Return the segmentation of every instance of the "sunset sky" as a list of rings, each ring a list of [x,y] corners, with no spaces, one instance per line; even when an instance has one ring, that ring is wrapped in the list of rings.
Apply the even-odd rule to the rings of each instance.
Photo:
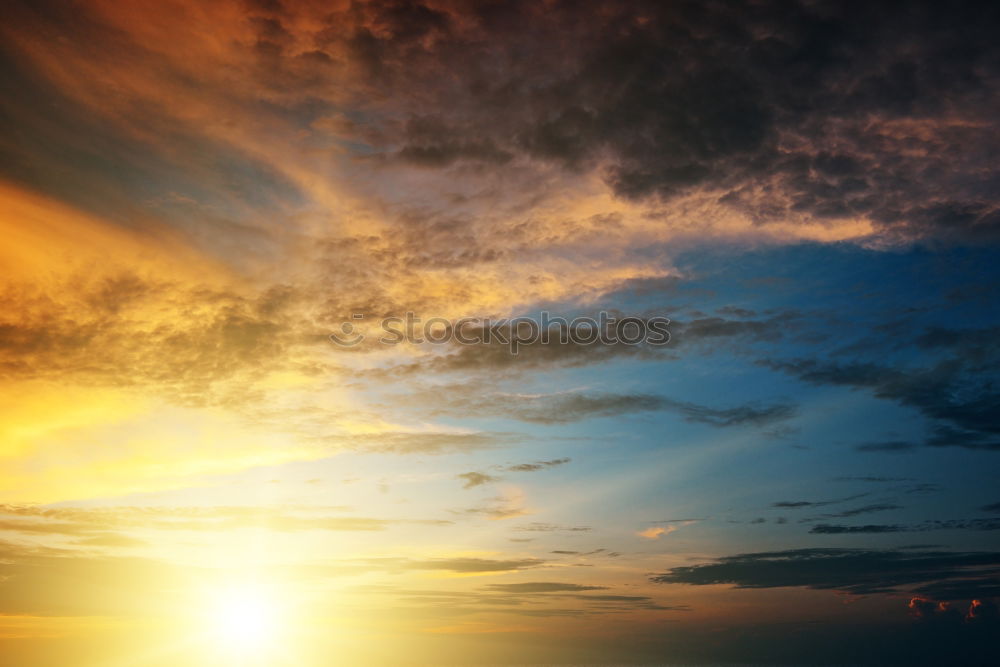
[[[265,666],[414,667],[547,664],[998,664],[1000,628],[1000,4],[963,2],[420,0],[10,0],[0,11],[0,665],[23,667]],[[384,318],[539,318],[669,318],[670,343],[528,342],[515,354],[501,341],[380,343]],[[330,338],[351,329],[365,338],[351,347]]]

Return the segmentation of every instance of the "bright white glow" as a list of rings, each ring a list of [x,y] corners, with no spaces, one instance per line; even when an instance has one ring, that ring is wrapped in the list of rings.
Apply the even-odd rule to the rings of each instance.
[[[259,587],[242,585],[229,587],[220,591],[212,597],[209,613],[210,630],[219,644],[228,651],[242,652],[252,652],[268,646],[276,639],[280,619],[276,602],[265,590]]]

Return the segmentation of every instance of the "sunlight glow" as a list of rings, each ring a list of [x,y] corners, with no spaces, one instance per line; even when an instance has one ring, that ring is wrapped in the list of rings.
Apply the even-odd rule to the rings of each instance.
[[[230,652],[248,653],[257,651],[274,644],[279,633],[281,622],[278,603],[270,593],[262,587],[253,585],[233,585],[215,593],[212,598],[208,614],[209,630],[218,647]]]

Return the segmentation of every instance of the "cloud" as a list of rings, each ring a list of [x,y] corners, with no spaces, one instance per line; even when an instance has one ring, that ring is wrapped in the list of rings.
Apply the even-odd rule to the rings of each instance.
[[[563,465],[569,463],[572,459],[566,457],[544,461],[537,461],[530,463],[516,464],[508,466],[504,469],[510,472],[532,472]]]
[[[797,509],[826,506],[851,501],[868,495],[867,493],[863,493],[835,499],[818,501],[779,501],[771,504],[772,508],[793,509]]]
[[[182,565],[152,558],[132,556],[114,556],[87,550],[52,548],[0,542],[0,557],[4,564],[4,577],[0,578],[0,609],[5,615],[146,617],[150,615],[171,615],[189,613],[195,595],[225,574],[222,570],[202,565]]]
[[[446,399],[446,408],[432,408],[432,414],[473,413],[479,415],[495,415],[531,423],[548,424],[563,424],[587,419],[653,412],[664,412],[676,414],[686,421],[718,427],[764,426],[788,420],[797,415],[797,407],[789,403],[749,403],[732,407],[717,408],[669,398],[653,394],[617,394],[605,392],[565,392],[550,394],[530,394],[496,393],[480,396],[459,395]]]
[[[584,557],[600,555],[613,558],[621,555],[620,553],[608,550],[604,548],[600,548],[585,552],[574,550],[559,549],[550,551],[552,554],[577,556]]]
[[[1000,427],[992,416],[1000,406],[1000,395],[993,386],[992,377],[996,367],[968,357],[957,356],[943,360],[927,368],[895,368],[867,362],[841,363],[817,360],[765,361],[764,365],[791,374],[808,383],[869,389],[875,397],[893,401],[903,406],[914,408],[931,422],[930,435],[923,444],[934,447],[957,447],[987,451],[1000,451]],[[862,451],[904,451],[914,448],[913,442],[894,441],[865,443],[857,447]]]
[[[368,3],[332,18],[321,50],[334,60],[345,59],[375,100],[391,97],[403,123],[352,133],[354,141],[365,141],[388,162],[440,170],[546,164],[572,172],[598,172],[618,197],[669,201],[691,191],[713,190],[721,203],[763,223],[787,217],[813,219],[862,218],[886,234],[995,239],[997,223],[993,173],[986,157],[993,142],[995,92],[989,84],[998,69],[991,50],[995,11],[983,5],[967,6],[959,18],[933,3],[917,3],[899,11],[875,6],[860,9],[796,2],[782,5],[744,3],[715,6],[692,3],[675,12],[651,2],[621,7],[591,2],[540,8],[518,3],[501,14],[471,6],[449,6],[446,12],[419,6],[440,21],[402,28],[395,6]],[[294,59],[285,54],[270,63],[287,77],[300,74]],[[501,95],[510,111],[499,119],[494,112]],[[450,78],[434,78],[448,63]],[[466,56],[457,67],[453,55],[459,51]]]
[[[468,489],[497,481],[499,478],[486,474],[473,471],[457,475],[457,478],[464,480],[463,488]]]
[[[399,568],[406,570],[441,570],[462,573],[504,572],[528,569],[541,566],[545,561],[531,558],[525,559],[512,559],[504,560],[477,558],[444,558],[442,559],[420,560],[408,560],[399,562]]]
[[[494,338],[489,342],[481,342],[470,345],[455,345],[448,353],[394,367],[390,373],[422,374],[429,373],[458,373],[482,371],[526,371],[537,368],[560,367],[575,367],[598,364],[619,359],[649,359],[666,358],[665,348],[620,343],[591,345],[576,343],[571,340],[564,344],[554,335],[547,344],[539,340],[518,346],[518,355],[511,354],[510,345]],[[469,336],[474,335],[470,327]]]
[[[985,531],[1000,530],[1000,519],[959,519],[957,520],[930,520],[918,524],[894,525],[874,525],[852,526],[825,524],[819,524],[813,527],[809,532],[813,534],[885,533],[908,532],[922,532],[938,530],[966,530]]]
[[[851,549],[813,548],[772,552],[750,553],[720,558],[713,562],[697,565],[676,567],[663,574],[651,577],[652,582],[697,585],[729,584],[739,588],[803,587],[822,590],[835,590],[859,595],[892,592],[905,589],[921,590],[925,587],[962,581],[966,583],[965,591],[989,585],[990,578],[1000,574],[1000,554],[989,552],[904,551]]]
[[[462,510],[457,513],[472,515],[481,515],[493,520],[505,520],[533,513],[524,506],[524,494],[518,487],[512,487],[504,490],[502,494],[487,500],[481,506]]]
[[[507,472],[523,473],[526,472],[535,472],[554,467],[564,465],[570,462],[571,458],[563,458],[502,466],[494,466],[494,467]],[[458,474],[458,478],[466,481],[462,488],[469,489],[489,483],[500,481],[502,478],[485,473],[474,471]]]
[[[565,592],[576,592],[585,591],[604,590],[608,587],[567,583],[547,582],[523,582],[525,583],[502,584],[492,584],[486,587],[487,590],[514,593],[542,593]]]
[[[863,452],[901,452],[915,449],[918,445],[911,442],[894,440],[892,441],[872,442],[862,443],[855,446],[855,450]]]
[[[820,517],[824,519],[833,518],[846,518],[860,515],[901,509],[901,506],[889,503],[881,503],[877,504],[873,504],[832,513],[825,514]]]
[[[611,613],[625,613],[640,610],[667,611],[691,611],[687,605],[662,605],[649,596],[591,592],[609,589],[605,586],[543,581],[506,584],[492,584],[475,591],[433,590],[380,588],[373,591],[396,598],[398,604],[414,605],[428,611],[446,608],[449,614],[500,613],[519,615],[527,617],[545,617],[605,615]],[[573,607],[565,606],[568,601]]]
[[[512,434],[506,433],[476,432],[387,430],[382,432],[342,435],[314,435],[316,440],[335,449],[348,449],[362,452],[390,454],[439,454],[472,451],[497,447],[511,440]]]
[[[667,528],[660,526],[646,528],[636,533],[639,536],[648,539],[653,540],[657,539],[664,534],[671,532]]]
[[[495,326],[501,335],[484,339],[484,329],[468,326],[466,334],[478,340],[475,344],[450,344],[443,353],[393,367],[390,371],[373,371],[376,375],[440,373],[459,373],[475,371],[524,372],[539,368],[588,366],[619,360],[670,361],[676,349],[703,346],[718,347],[721,342],[777,342],[788,332],[801,327],[802,314],[794,311],[784,311],[763,319],[747,321],[722,318],[696,318],[686,322],[675,320],[670,323],[671,339],[666,345],[637,344],[633,345],[614,340],[608,344],[585,344],[574,338],[561,341],[559,332],[567,329],[553,327],[548,342],[540,338],[518,346],[518,355],[511,354],[510,345],[502,341],[511,338],[511,325],[505,324]],[[683,281],[677,277],[669,277],[671,286]],[[600,295],[606,299],[618,295],[616,291]],[[636,282],[631,279],[624,281],[626,286]]]
[[[54,372],[54,360],[92,378],[115,382],[114,368],[134,368],[135,379],[180,402],[225,404],[262,398],[243,388],[270,372],[321,373],[329,368],[309,356],[324,332],[354,312],[390,314],[418,305],[456,312],[487,309],[508,312],[517,304],[603,293],[642,281],[670,281],[661,257],[644,261],[633,250],[650,246],[650,220],[696,219],[691,233],[734,225],[745,235],[787,223],[831,232],[839,220],[891,236],[989,237],[995,232],[996,189],[983,162],[995,116],[984,111],[995,98],[985,76],[996,64],[968,44],[988,43],[989,14],[967,17],[962,44],[936,27],[948,17],[929,2],[899,16],[875,9],[854,13],[794,2],[782,11],[754,4],[669,11],[651,3],[629,9],[596,3],[540,9],[517,3],[505,20],[473,6],[359,3],[351,10],[326,11],[305,2],[273,10],[225,1],[206,11],[184,2],[121,13],[99,3],[12,9],[6,33],[17,61],[38,79],[21,105],[8,104],[25,147],[9,145],[19,176],[55,198],[80,203],[103,182],[126,182],[125,201],[165,201],[156,223],[206,254],[200,266],[278,256],[276,264],[321,265],[337,276],[336,297],[328,276],[274,272],[274,284],[236,290],[216,280],[150,280],[149,272],[106,276],[110,284],[81,291],[86,317],[66,317],[65,298],[26,321],[9,323],[10,368],[22,373]],[[515,359],[500,346],[470,346],[414,365],[413,372],[468,371],[667,356],[646,346],[529,346]],[[781,338],[782,320],[702,317],[678,325],[681,341]],[[311,207],[334,209],[344,228],[318,240],[296,212]],[[969,352],[987,349],[984,335],[940,331],[926,343]],[[58,143],[47,139],[62,124],[48,113],[67,108],[104,132],[62,131]],[[177,53],[171,31],[211,25]],[[918,53],[898,35],[897,19],[926,37]],[[595,269],[592,248],[613,239],[616,247]],[[48,143],[73,146],[73,160],[41,150]],[[973,441],[962,431],[935,439],[938,445]],[[570,212],[556,191],[583,196]],[[205,308],[195,313],[176,307],[197,298]],[[280,213],[288,231],[264,223]],[[38,307],[59,290],[27,300]],[[695,203],[706,215],[674,210]],[[108,220],[129,217],[105,206]],[[76,188],[57,187],[69,172]],[[697,39],[705,31],[719,31],[717,40]],[[239,202],[257,191],[264,202]],[[658,235],[678,226],[658,223]],[[720,312],[750,318],[747,310]]]
[[[668,525],[652,526],[637,532],[636,535],[643,538],[651,540],[655,540],[675,532],[681,528],[697,523],[697,520],[670,520],[657,523],[665,523]]]
[[[75,616],[108,616],[141,617],[164,614],[184,617],[198,600],[198,594],[223,581],[233,568],[175,563],[152,558],[114,556],[87,550],[44,547],[0,542],[0,559],[3,563],[4,576],[0,580],[0,611],[6,615]],[[504,573],[535,569],[544,565],[544,560],[529,558],[510,558],[443,557],[439,558],[378,558],[332,561],[312,567],[263,566],[258,570],[262,576],[279,580],[291,571],[317,582],[339,576],[355,576],[360,572],[444,572],[457,574]]]
[[[583,532],[590,531],[592,527],[586,526],[564,526],[556,524],[534,522],[515,527],[515,530],[525,532]]]
[[[392,519],[336,515],[350,508],[314,506],[306,507],[286,506],[132,507],[110,507],[87,509],[22,505],[0,505],[0,513],[14,517],[0,520],[0,529],[43,536],[79,537],[88,539],[90,544],[113,546],[116,540],[122,545],[128,545],[133,538],[113,531],[155,530],[219,531],[253,528],[277,532],[320,531],[383,531],[394,525],[413,523],[419,525],[451,525],[447,520]]]
[[[810,534],[831,534],[886,533],[901,532],[905,530],[903,527],[896,525],[871,525],[849,526],[822,524],[817,524],[810,529]]]

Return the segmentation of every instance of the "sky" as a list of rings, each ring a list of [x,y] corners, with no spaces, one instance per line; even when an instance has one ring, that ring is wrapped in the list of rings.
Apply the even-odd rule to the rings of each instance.
[[[996,664],[1000,625],[1000,69],[1000,7],[995,3],[773,1],[225,0],[11,0],[0,9],[0,660],[16,666],[327,665],[360,666],[787,664]],[[546,318],[563,318],[546,340],[530,335]],[[413,336],[386,336],[410,317]],[[621,333],[624,320],[644,333],[636,341]]]

